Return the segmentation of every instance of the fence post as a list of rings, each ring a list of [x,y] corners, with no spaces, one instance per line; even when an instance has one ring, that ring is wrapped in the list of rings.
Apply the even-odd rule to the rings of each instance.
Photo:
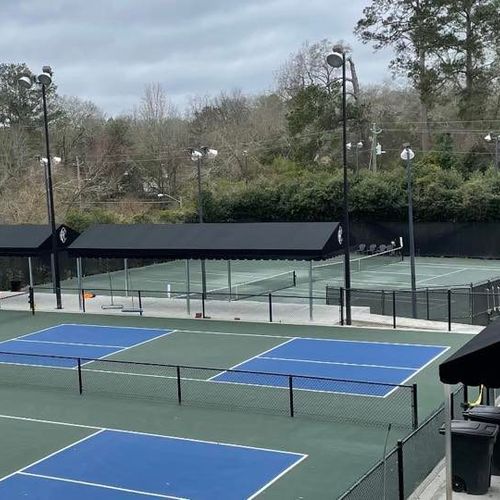
[[[144,315],[143,314],[142,301],[141,291],[139,290],[137,291],[138,295],[138,299],[139,311],[140,316]]]
[[[176,366],[177,382],[177,392],[178,404],[181,405],[182,401],[181,382],[180,370],[180,366]]]
[[[81,291],[82,303],[82,310],[85,314],[86,310],[85,293],[85,291],[82,287]]]
[[[397,326],[396,311],[396,292],[394,289],[392,292],[393,310],[393,327],[395,330]]]
[[[289,375],[288,379],[289,391],[289,399],[290,413],[290,417],[294,417],[294,403],[293,384],[293,376]]]
[[[206,318],[205,303],[205,292],[202,292],[202,296],[201,294],[202,300],[202,317],[205,318]]]
[[[451,331],[452,318],[451,317],[452,312],[451,307],[451,289],[448,289],[447,295],[448,307],[448,331]]]
[[[426,319],[429,320],[430,320],[430,315],[429,298],[429,289],[427,286],[426,291]]]
[[[470,308],[471,324],[474,324],[475,311],[474,310],[474,299],[475,301],[474,292],[474,287],[472,282],[470,285],[469,293],[470,301],[469,299],[470,304]]]
[[[418,425],[418,394],[417,385],[416,383],[412,385],[412,426],[414,430],[417,429]]]
[[[36,314],[35,313],[35,307],[34,294],[34,290],[32,286],[30,286],[29,289],[29,305],[32,315]]]
[[[79,358],[77,359],[78,367],[78,376],[79,392],[80,396],[83,392],[83,385],[82,376],[81,363],[81,359]]]
[[[340,310],[340,325],[343,326],[344,324],[344,291],[343,287],[340,287],[339,290],[339,294],[340,294],[339,298]]]
[[[273,322],[273,318],[272,301],[272,295],[270,292],[268,295],[269,317],[269,322]]]
[[[403,443],[400,439],[397,442],[397,447],[398,469],[398,496],[399,500],[405,500],[404,485],[404,473],[403,450]]]

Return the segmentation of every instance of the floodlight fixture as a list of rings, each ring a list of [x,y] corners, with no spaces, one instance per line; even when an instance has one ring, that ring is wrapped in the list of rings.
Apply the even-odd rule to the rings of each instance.
[[[345,57],[344,55],[337,52],[333,52],[327,56],[327,64],[333,68],[339,68],[343,66]]]

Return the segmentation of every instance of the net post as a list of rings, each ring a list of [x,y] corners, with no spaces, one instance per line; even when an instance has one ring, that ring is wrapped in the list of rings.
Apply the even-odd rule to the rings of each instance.
[[[396,329],[397,325],[396,303],[396,292],[394,289],[392,292],[393,311],[393,328]]]
[[[288,378],[289,394],[289,401],[290,417],[294,417],[294,403],[293,382],[293,376],[289,374]]]
[[[417,429],[418,427],[418,392],[417,385],[415,382],[412,386],[412,393],[411,391],[412,399],[412,426],[413,430]]]
[[[450,410],[451,420],[454,420],[455,418],[455,395],[453,391],[451,391],[450,396]]]
[[[296,271],[294,269],[293,272],[293,276],[292,274],[293,280],[293,287],[296,287],[297,283]]]
[[[463,387],[463,402],[464,406],[468,405],[468,399],[469,401],[468,392],[468,387],[469,386],[465,385]]]
[[[452,314],[451,301],[451,289],[448,289],[447,293],[447,297],[448,315],[448,331],[451,332],[452,326],[451,328],[452,323],[452,319],[451,314]]]
[[[385,290],[381,290],[381,311],[382,315],[385,315]]]
[[[82,305],[82,310],[84,314],[86,311],[85,293],[85,291],[82,287],[81,291]]]
[[[77,360],[78,372],[78,380],[79,390],[79,394],[82,395],[83,391],[82,371],[81,366],[81,358],[78,358]]]
[[[141,291],[139,290],[137,291],[138,295],[138,299],[139,311],[140,316],[144,315],[143,314],[142,304],[142,300]]]
[[[344,324],[344,295],[343,291],[344,291],[343,287],[340,287],[339,290],[339,294],[340,314],[340,325],[343,326]]]
[[[181,377],[180,366],[176,366],[176,370],[177,388],[177,394],[178,404],[180,405],[182,404],[182,400],[181,381]]]
[[[397,441],[398,477],[398,500],[405,500],[404,485],[404,473],[403,450],[403,443],[402,439]]]
[[[205,300],[205,293],[203,290],[201,295],[202,303],[202,317],[205,318],[206,318]]]
[[[430,313],[429,296],[429,289],[427,286],[426,291],[426,319],[429,320],[430,320]]]
[[[36,314],[35,313],[35,307],[34,294],[34,290],[32,286],[30,286],[29,289],[29,297],[28,302],[29,300],[29,305],[32,315]]]
[[[273,318],[272,301],[272,295],[270,292],[268,295],[269,313],[269,322],[273,322]]]

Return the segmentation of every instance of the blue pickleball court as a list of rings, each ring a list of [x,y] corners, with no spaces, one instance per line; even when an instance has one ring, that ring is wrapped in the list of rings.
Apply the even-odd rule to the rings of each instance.
[[[302,454],[258,448],[113,430],[101,430],[86,438],[0,480],[0,498],[12,500],[143,500],[154,498],[204,500],[253,499],[308,456]]]
[[[75,368],[77,364],[77,358],[88,359],[100,359],[154,340],[169,334],[170,330],[76,324],[63,324],[31,333],[8,341],[0,342],[0,363],[63,368]]]
[[[294,388],[322,392],[331,392],[367,396],[385,397],[394,390],[394,386],[406,383],[420,371],[444,353],[449,348],[444,346],[357,341],[293,338],[274,348],[231,368],[237,371],[225,371],[213,377],[211,381],[277,387],[287,387],[289,383],[287,375],[293,375]]]

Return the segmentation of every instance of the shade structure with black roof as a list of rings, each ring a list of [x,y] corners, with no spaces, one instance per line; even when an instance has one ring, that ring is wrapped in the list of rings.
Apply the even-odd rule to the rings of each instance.
[[[0,256],[37,256],[50,254],[52,250],[51,241],[52,234],[50,225],[36,225],[23,224],[19,225],[0,225]],[[59,225],[57,228],[57,234],[58,248],[63,251],[77,238],[79,233],[65,225]]]
[[[302,223],[283,222],[279,223],[217,223],[195,224],[149,224],[127,225],[95,225],[83,233],[69,248],[70,255],[80,257],[191,259],[273,259],[320,260],[329,258],[339,254],[342,250],[342,228],[338,222],[320,222]]]

